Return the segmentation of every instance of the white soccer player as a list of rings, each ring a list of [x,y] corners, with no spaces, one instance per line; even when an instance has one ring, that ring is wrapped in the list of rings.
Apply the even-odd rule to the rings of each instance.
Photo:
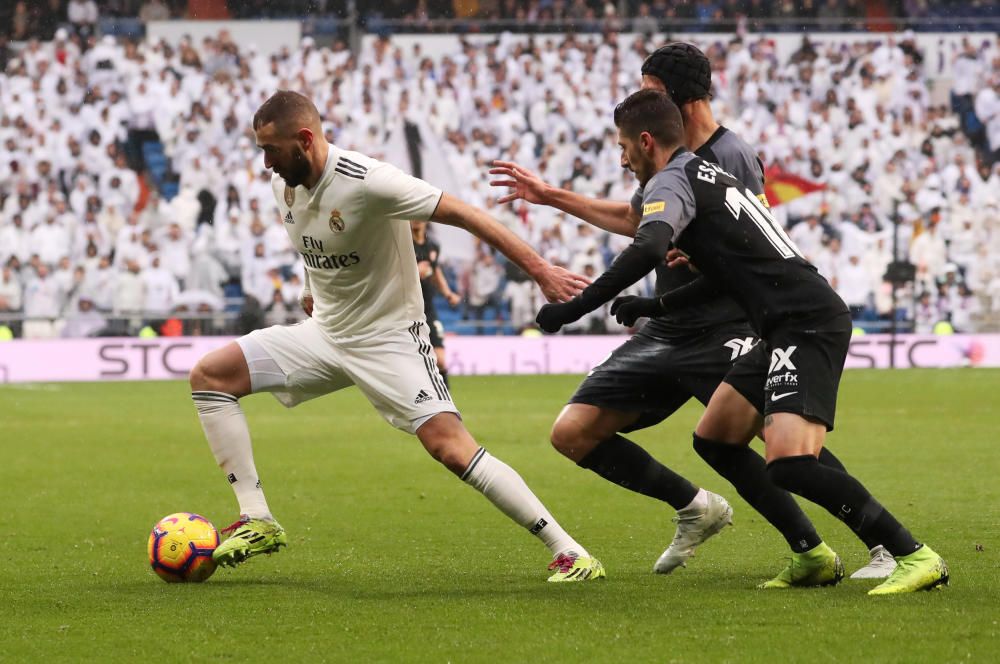
[[[485,451],[466,430],[436,366],[429,338],[408,220],[429,220],[461,227],[495,247],[532,277],[550,301],[566,301],[581,291],[586,280],[549,264],[489,215],[386,163],[330,145],[324,138],[319,113],[308,97],[280,90],[262,105],[253,118],[253,128],[267,168],[273,169],[272,188],[289,237],[306,264],[303,305],[310,318],[300,324],[259,329],[201,358],[190,374],[192,394],[208,443],[237,496],[241,519],[225,530],[233,533],[212,555],[218,564],[234,566],[257,554],[273,552],[286,545],[288,537],[269,511],[253,460],[250,432],[238,400],[251,393],[270,392],[286,407],[356,385],[389,424],[416,435],[428,453],[484,495],[506,515],[543,541],[553,554],[551,581],[576,581],[604,577],[603,565],[565,532],[514,470]]]

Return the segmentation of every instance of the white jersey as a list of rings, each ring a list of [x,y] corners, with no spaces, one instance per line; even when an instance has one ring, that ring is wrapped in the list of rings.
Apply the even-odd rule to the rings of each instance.
[[[424,306],[408,220],[428,220],[438,205],[442,191],[423,181],[408,175],[392,165],[331,145],[323,174],[314,188],[290,187],[276,173],[272,178],[272,189],[293,246],[303,257],[314,304],[313,317],[331,338],[338,341],[363,338],[393,329],[403,329],[424,318]]]

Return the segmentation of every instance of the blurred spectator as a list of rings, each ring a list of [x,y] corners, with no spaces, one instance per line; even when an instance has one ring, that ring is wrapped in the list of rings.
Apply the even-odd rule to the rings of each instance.
[[[97,336],[106,327],[107,322],[103,315],[97,310],[93,301],[87,296],[82,296],[77,301],[77,310],[67,317],[67,321],[60,335],[65,338],[76,338]]]
[[[490,249],[481,249],[472,269],[469,288],[466,300],[466,312],[465,317],[475,320],[485,320],[485,313],[488,308],[492,308],[496,319],[501,321],[502,317],[500,302],[502,270],[495,260]]]
[[[934,327],[942,318],[938,304],[933,300],[930,292],[924,290],[919,297],[915,307],[914,320],[914,332],[922,334],[929,334],[933,333]]]
[[[840,260],[835,268],[837,283],[837,292],[848,306],[854,319],[859,320],[868,308],[873,293],[871,279],[865,268],[861,264],[858,254],[851,254],[846,261]]]
[[[145,23],[152,21],[160,21],[170,19],[170,10],[162,0],[147,0],[143,5],[139,12],[138,17]]]
[[[504,302],[508,303],[510,310],[510,322],[516,332],[520,332],[533,324],[539,307],[541,303],[536,296],[537,291],[534,284],[526,274],[512,262],[508,262],[506,269],[506,283],[502,296]]]
[[[51,277],[49,269],[43,262],[37,266],[34,277],[30,277],[26,282],[23,298],[23,308],[25,316],[24,334],[25,338],[48,338],[55,335],[54,321],[60,318],[63,311],[67,295],[57,281]]]
[[[10,266],[4,266],[0,272],[0,314],[13,314],[19,312],[22,306],[22,286],[16,272]]]
[[[142,274],[144,298],[142,309],[148,315],[165,318],[173,310],[174,304],[180,292],[177,280],[171,272],[161,266],[160,256],[153,255],[149,268],[143,270]]]
[[[113,285],[113,294],[112,311],[117,316],[123,316],[142,312],[145,301],[145,281],[140,273],[140,266],[137,260],[128,260],[125,265],[125,269],[116,274]]]
[[[281,290],[276,289],[273,293],[270,301],[267,306],[265,317],[265,325],[284,325],[296,321],[295,317],[296,311],[291,304],[286,301],[283,296]]]
[[[69,0],[67,8],[67,16],[77,35],[85,39],[95,34],[96,25],[99,19],[99,12],[97,4],[94,0]]]

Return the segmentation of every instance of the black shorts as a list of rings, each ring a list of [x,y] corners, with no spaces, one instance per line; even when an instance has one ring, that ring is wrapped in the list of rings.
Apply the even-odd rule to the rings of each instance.
[[[621,431],[626,432],[653,426],[668,417],[692,397],[706,404],[737,358],[749,351],[756,339],[748,325],[734,324],[686,339],[670,341],[638,333],[612,352],[609,357],[591,371],[572,397],[569,403],[578,403],[627,412],[640,412],[637,421]]]
[[[724,380],[745,397],[764,415],[780,412],[794,413],[825,424],[829,432],[833,430],[838,389],[851,338],[852,324],[849,314],[843,314],[818,324],[797,325],[794,329],[785,328],[776,330],[738,361]]]
[[[436,318],[428,318],[427,322],[429,330],[429,336],[430,342],[433,348],[444,348],[444,328],[440,321]]]

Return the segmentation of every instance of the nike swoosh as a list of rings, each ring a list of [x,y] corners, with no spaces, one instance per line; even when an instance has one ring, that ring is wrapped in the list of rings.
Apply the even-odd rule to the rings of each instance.
[[[772,394],[771,401],[777,401],[791,395],[797,394],[797,391],[790,392],[781,394]]]

